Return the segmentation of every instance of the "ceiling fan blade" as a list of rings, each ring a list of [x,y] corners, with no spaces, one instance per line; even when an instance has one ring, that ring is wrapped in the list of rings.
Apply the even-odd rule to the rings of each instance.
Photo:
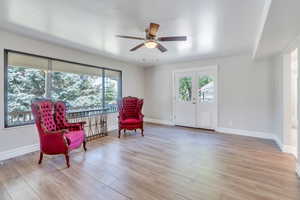
[[[157,48],[163,53],[167,51],[167,50],[164,46],[159,43],[157,43]]]
[[[128,39],[142,40],[146,40],[144,38],[140,37],[127,36],[123,35],[116,35],[116,37]]]
[[[150,24],[149,31],[149,35],[153,36],[154,37],[155,37],[158,30],[160,26],[159,24],[151,23]]]
[[[138,49],[139,48],[143,47],[144,45],[144,43],[142,43],[138,45],[131,49],[130,50],[130,51],[134,51]]]
[[[158,41],[186,41],[187,40],[187,36],[172,36],[170,37],[160,37],[159,36]]]

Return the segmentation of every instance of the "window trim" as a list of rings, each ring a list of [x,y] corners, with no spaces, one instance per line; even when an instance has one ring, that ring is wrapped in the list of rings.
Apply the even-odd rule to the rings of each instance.
[[[94,65],[86,64],[78,62],[51,57],[35,54],[9,49],[4,49],[4,96],[3,94],[4,100],[4,128],[11,128],[15,127],[26,126],[34,124],[34,122],[30,122],[22,124],[13,125],[9,125],[7,124],[8,114],[8,85],[8,79],[7,75],[8,71],[8,54],[11,53],[20,54],[39,58],[48,59],[48,62],[57,61],[88,67],[95,68],[102,70],[103,76],[102,83],[103,85],[105,81],[105,70],[115,71],[120,73],[120,81],[118,86],[119,88],[118,92],[121,98],[123,94],[123,77],[122,70],[114,69],[106,67],[102,67]],[[103,86],[103,107],[105,104],[105,99],[104,97],[105,93],[105,89],[104,84]],[[108,113],[115,113],[113,112],[105,112]]]

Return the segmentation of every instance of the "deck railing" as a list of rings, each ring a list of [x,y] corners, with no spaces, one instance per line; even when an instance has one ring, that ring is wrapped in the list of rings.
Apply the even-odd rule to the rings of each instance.
[[[32,124],[34,122],[34,118],[31,111],[12,111],[14,112],[9,112],[7,116],[7,124],[10,126],[17,126],[21,125]]]
[[[85,132],[88,140],[98,137],[107,136],[107,114],[110,113],[117,112],[117,107],[114,103],[114,105],[110,105],[105,108],[100,107],[96,105],[94,106],[83,107],[79,107],[68,109],[68,115],[67,115],[69,122],[75,122],[84,121],[86,122],[85,127]],[[26,111],[22,112],[12,112],[8,113],[7,123],[11,126],[16,126],[30,124],[34,124],[34,118],[31,111]]]
[[[107,113],[108,109],[93,109],[89,110],[77,111],[72,111],[68,113],[68,121],[71,122],[82,122],[82,121],[86,122],[86,123],[84,127],[87,139],[90,140],[98,137],[102,137],[107,135]]]

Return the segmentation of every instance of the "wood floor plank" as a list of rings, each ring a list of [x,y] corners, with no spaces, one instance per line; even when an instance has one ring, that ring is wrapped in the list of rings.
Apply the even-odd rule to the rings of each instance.
[[[12,199],[4,185],[0,182],[0,199],[3,200],[12,200]]]
[[[128,198],[120,193],[114,190],[113,189],[97,180],[93,175],[89,175],[88,173],[85,173],[78,168],[77,163],[73,162],[73,167],[69,169],[61,170],[63,174],[75,184],[81,188],[78,190],[82,190],[84,191],[88,194],[93,195],[87,199],[101,199],[106,200],[104,199],[119,200],[127,200]],[[60,160],[56,159],[51,159],[51,163],[52,161],[54,166],[60,166],[62,163],[65,164],[60,158]]]
[[[1,170],[0,177],[0,181],[4,186],[4,187],[9,195],[14,199],[18,200],[22,200],[25,198],[29,200],[36,200],[40,199],[33,190],[26,182],[20,174],[15,170],[13,166],[4,164],[6,165],[1,165],[0,172]]]
[[[72,197],[67,190],[62,190],[60,185],[58,181],[54,178],[52,174],[56,173],[56,168],[49,166],[51,165],[47,165],[44,167],[37,165],[37,160],[32,158],[34,157],[29,157],[27,158],[20,158],[15,161],[14,165],[16,169],[19,173],[23,175],[24,180],[29,184],[40,198],[44,200],[60,199],[64,200],[71,199],[77,199]]]
[[[38,152],[7,161],[4,166],[0,166],[0,199],[8,200],[21,199],[46,199],[79,200],[83,199],[142,200],[252,200],[300,200],[300,180],[295,173],[295,159],[290,155],[280,152],[274,141],[241,136],[221,134],[195,129],[147,124],[145,128],[145,137],[141,137],[139,133],[130,132],[118,139],[115,131],[106,137],[89,142],[87,153],[80,149],[71,153],[71,168],[66,168],[64,156],[46,156],[41,166],[37,164]]]

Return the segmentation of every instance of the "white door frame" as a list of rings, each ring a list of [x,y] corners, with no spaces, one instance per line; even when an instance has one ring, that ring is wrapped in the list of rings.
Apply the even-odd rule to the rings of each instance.
[[[181,69],[173,70],[172,73],[172,124],[176,125],[175,124],[175,112],[176,114],[175,107],[176,94],[175,83],[175,74],[179,72],[184,72],[197,71],[214,70],[216,74],[215,81],[216,82],[215,87],[215,91],[216,97],[215,95],[216,107],[216,127],[214,127],[214,129],[215,131],[218,127],[218,120],[219,116],[218,107],[219,107],[218,100],[218,65],[207,65],[207,66],[192,68]]]
[[[283,55],[283,69],[282,67],[283,73],[282,71],[283,77],[283,92],[282,90],[283,97],[282,95],[283,101],[283,134],[281,139],[282,143],[282,150],[285,151],[284,149],[285,144],[288,143],[287,139],[289,135],[290,121],[290,98],[291,100],[290,93],[290,55],[291,54],[287,53]]]
[[[283,61],[283,66],[282,70],[283,78],[282,96],[283,104],[283,130],[282,138],[280,138],[281,142],[280,147],[283,152],[292,153],[296,158],[300,155],[298,155],[299,143],[299,127],[298,125],[297,141],[298,144],[296,146],[292,145],[290,140],[291,136],[290,130],[291,124],[291,93],[291,55],[290,55],[292,51],[296,49],[297,47],[289,49],[282,55]],[[298,102],[299,100],[299,85],[300,87],[299,75],[298,77]],[[298,123],[299,125],[299,111],[298,112]],[[298,105],[298,110],[299,110],[299,106]],[[299,59],[299,54],[298,57]]]

